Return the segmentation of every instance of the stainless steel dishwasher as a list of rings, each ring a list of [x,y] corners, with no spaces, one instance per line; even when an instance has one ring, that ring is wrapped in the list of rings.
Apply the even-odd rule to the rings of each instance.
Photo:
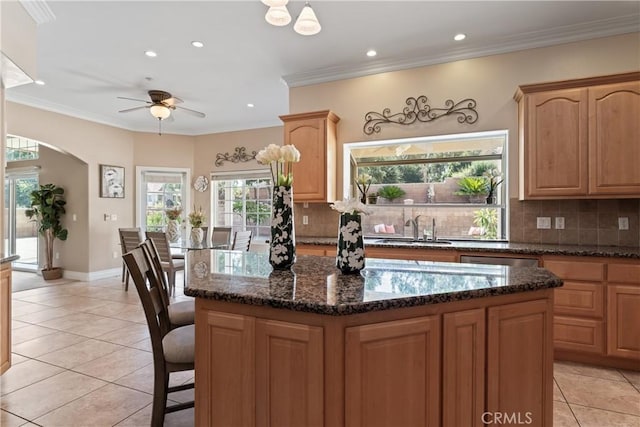
[[[512,266],[521,267],[538,267],[538,259],[526,258],[502,257],[471,256],[464,255],[459,258],[461,263],[483,264],[500,265]]]

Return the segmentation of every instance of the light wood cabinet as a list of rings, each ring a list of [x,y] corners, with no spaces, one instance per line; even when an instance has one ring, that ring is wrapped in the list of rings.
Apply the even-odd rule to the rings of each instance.
[[[452,262],[458,262],[458,255],[456,250],[436,250],[432,249],[424,250],[413,248],[396,248],[374,247],[369,247],[365,246],[365,253],[368,258],[399,259],[425,261]]]
[[[547,300],[539,300],[524,304],[520,303],[488,308],[487,333],[487,412],[516,414],[523,423],[530,417],[530,424],[538,426],[552,426],[553,421],[552,410],[548,405],[553,405],[544,397],[552,393],[552,381],[541,381],[540,378],[552,378],[553,364],[552,359],[553,349],[551,343],[552,329],[551,302]],[[518,382],[509,380],[517,376]]]
[[[336,144],[337,134],[336,130],[339,117],[329,110],[316,112],[279,116],[284,123],[284,143],[295,145],[301,154],[300,162],[293,164],[294,184],[294,202],[334,202],[336,194]]]
[[[482,415],[484,411],[485,351],[485,309],[476,309],[460,312],[444,314],[443,319],[442,420],[442,427],[456,427],[460,426],[479,427],[485,425],[482,421]]]
[[[336,256],[337,246],[333,245],[311,245],[297,244],[296,247],[296,254],[299,255],[329,256]]]
[[[637,329],[640,324],[640,263],[635,264],[609,264],[609,270],[607,296],[607,355],[640,361],[640,334]]]
[[[0,374],[4,373],[11,365],[11,305],[11,276],[12,272],[11,267],[11,263],[3,263],[0,267]]]
[[[440,365],[440,316],[432,316],[420,318],[347,328],[346,341],[345,399],[346,426],[438,426],[440,418],[440,389],[439,385]]]
[[[640,191],[640,170],[636,166],[640,161],[640,123],[637,119],[640,114],[640,71],[622,74],[582,79],[520,86],[514,98],[518,101],[520,163],[519,180],[519,199],[598,198],[636,197]]]

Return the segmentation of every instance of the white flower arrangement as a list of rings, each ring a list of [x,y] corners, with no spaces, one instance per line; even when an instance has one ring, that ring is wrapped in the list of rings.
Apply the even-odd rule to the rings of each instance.
[[[300,161],[300,153],[294,145],[285,145],[279,146],[275,144],[271,144],[258,152],[256,156],[258,163],[265,165],[269,165],[274,185],[281,186],[291,186],[293,181],[292,164]]]
[[[331,208],[341,213],[356,214],[362,214],[369,215],[371,212],[364,203],[357,199],[348,198],[341,201],[337,201],[332,204]]]

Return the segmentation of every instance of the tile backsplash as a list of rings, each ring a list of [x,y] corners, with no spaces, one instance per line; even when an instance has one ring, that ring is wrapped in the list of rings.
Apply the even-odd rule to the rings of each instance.
[[[636,247],[640,246],[640,199],[584,200],[552,200],[520,201],[516,199],[510,199],[510,242],[516,242],[613,246],[629,246]],[[552,229],[537,229],[537,217],[550,217]],[[618,220],[621,216],[628,218],[629,230],[618,230]],[[555,228],[555,217],[564,217],[565,228],[559,230]]]

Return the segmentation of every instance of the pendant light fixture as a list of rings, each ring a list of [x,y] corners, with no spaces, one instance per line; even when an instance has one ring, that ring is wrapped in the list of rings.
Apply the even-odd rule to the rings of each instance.
[[[288,4],[288,0],[261,0],[265,5],[270,6],[265,16],[265,20],[269,23],[275,26],[287,26],[291,21],[291,16],[286,6]],[[305,5],[300,13],[294,25],[294,29],[298,34],[305,35],[314,35],[320,32],[321,26],[313,10],[307,1]]]
[[[269,23],[275,26],[285,26],[290,23],[292,18],[287,9],[286,6],[271,6],[267,12],[265,16],[265,20]]]
[[[294,25],[294,30],[299,34],[307,36],[308,35],[314,35],[320,32],[321,26],[313,10],[307,1]]]

